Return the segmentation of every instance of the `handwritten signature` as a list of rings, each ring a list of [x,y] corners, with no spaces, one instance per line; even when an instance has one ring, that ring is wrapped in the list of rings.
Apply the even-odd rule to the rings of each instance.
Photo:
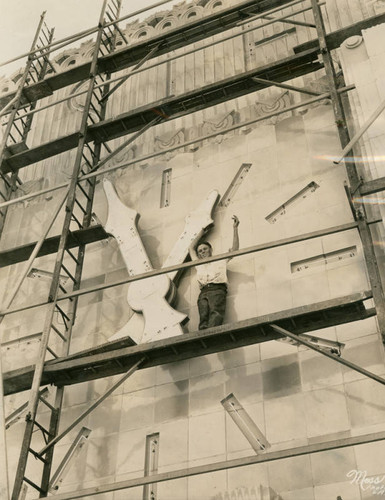
[[[371,491],[373,495],[385,495],[385,475],[381,476],[374,476],[368,477],[367,471],[353,469],[346,474],[347,477],[351,479],[350,483],[359,485],[360,489],[363,491]]]

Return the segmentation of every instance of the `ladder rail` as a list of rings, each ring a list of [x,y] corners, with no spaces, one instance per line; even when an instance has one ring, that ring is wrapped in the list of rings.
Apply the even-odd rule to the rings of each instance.
[[[104,119],[107,103],[96,100],[101,107],[100,114],[92,101],[95,96],[94,89],[98,75],[97,70],[98,59],[103,39],[106,21],[105,14],[108,0],[104,0],[99,22],[98,34],[91,65],[90,78],[81,123],[79,133],[79,140],[75,158],[72,177],[67,191],[66,208],[66,213],[62,228],[49,295],[49,304],[42,335],[40,350],[36,364],[28,406],[28,410],[24,435],[12,498],[16,500],[26,479],[25,472],[29,453],[36,453],[31,448],[33,428],[37,425],[36,418],[39,401],[36,390],[40,385],[44,363],[48,351],[56,358],[57,354],[48,345],[51,330],[54,329],[55,314],[59,307],[57,303],[58,293],[60,289],[60,276],[62,269],[73,279],[72,291],[79,290],[82,273],[85,253],[85,245],[79,246],[76,258],[71,257],[75,262],[75,272],[71,273],[64,263],[67,238],[71,230],[71,226],[73,219],[83,227],[89,227],[92,220],[92,210],[96,179],[92,179],[84,188],[79,189],[79,176],[81,172],[93,170],[100,163],[101,151],[104,143],[96,144],[92,149],[85,139],[91,115],[96,113],[98,119]],[[64,354],[68,354],[70,341],[77,311],[78,299],[70,299],[67,311],[58,311],[65,316],[64,326],[65,332],[63,346]],[[54,438],[58,432],[64,393],[64,388],[57,388],[55,402],[50,419],[47,442]],[[48,493],[53,458],[54,446],[46,453],[41,480],[40,493]],[[116,36],[110,36],[106,45],[110,51],[115,47]],[[82,223],[74,215],[75,205],[82,210]],[[78,199],[79,195],[87,200],[84,208]],[[117,16],[120,12],[121,0],[119,0]],[[112,152],[110,148],[104,145],[108,152]],[[105,84],[108,90],[108,75]],[[87,161],[87,155],[92,159]]]
[[[29,57],[18,86],[15,96],[7,106],[1,111],[1,115],[5,114],[6,110],[10,109],[8,120],[0,145],[0,162],[3,160],[8,139],[11,135],[11,131],[18,113],[22,98],[22,94],[32,67],[33,67],[33,58]],[[0,418],[0,426],[2,430],[0,432],[0,457],[1,480],[0,495],[8,500],[9,496],[8,469],[8,462],[5,437],[4,393],[3,389],[1,349],[0,350]],[[35,50],[44,23],[45,11],[41,15],[31,46],[31,51]],[[6,196],[9,200],[12,193],[16,186],[18,178],[17,173],[12,173],[10,185],[6,186]],[[0,221],[0,236],[4,227],[7,214],[7,209],[1,212]],[[2,177],[6,185],[7,184],[3,175]]]
[[[43,59],[43,63],[39,72],[38,73],[38,80],[44,78],[47,72],[48,66],[53,67],[48,58],[45,54],[46,51],[42,51],[41,56],[39,56]],[[32,126],[33,117],[36,116],[32,112],[28,117],[25,124],[23,124],[23,135],[22,140],[25,141]],[[52,43],[55,29],[54,28],[51,30],[49,30],[49,37],[48,39],[49,47]],[[37,104],[37,100],[30,105],[29,112],[35,111]]]
[[[93,202],[96,185],[96,178],[94,178],[83,188],[78,181],[76,186],[86,198],[86,206],[84,210],[82,225],[85,229],[92,224]],[[64,397],[64,386],[57,388],[56,393],[55,408],[55,412],[52,411],[49,426],[49,431],[53,440],[58,434],[59,430],[60,418]],[[47,492],[50,490],[52,468],[54,449],[54,445],[46,452],[46,463],[44,464],[41,483],[42,489]],[[72,289],[79,289],[82,275],[86,245],[84,244],[79,246],[75,260],[71,254],[70,255],[71,259],[76,261],[75,274],[74,273],[75,282]],[[68,340],[65,346],[64,356],[69,354],[70,340],[76,316],[78,304],[78,298],[70,303],[71,310],[70,315],[72,320],[67,331],[68,333]],[[88,168],[89,173],[100,163],[102,144],[100,143],[95,145],[94,150],[90,149],[89,153],[92,159],[91,163]],[[100,120],[104,120],[106,115],[107,101],[99,102],[100,106],[100,116],[98,115]],[[120,12],[122,0],[118,0],[119,8],[117,12],[117,17]],[[114,37],[111,49],[113,50],[115,46],[116,37]],[[95,92],[91,92],[90,107],[92,103],[92,97]],[[86,156],[84,150],[82,157]],[[108,4],[106,3],[106,11]],[[91,145],[87,144],[88,148]]]
[[[67,239],[70,229],[73,209],[75,204],[77,184],[82,161],[82,157],[85,141],[91,100],[96,77],[99,48],[104,28],[104,17],[107,0],[104,0],[101,11],[95,48],[92,60],[87,94],[79,131],[79,141],[65,207],[66,212],[63,225],[49,293],[49,304],[42,333],[39,353],[37,357],[28,406],[28,410],[20,454],[12,496],[12,500],[18,500],[25,479],[25,474],[31,441],[39,402],[38,393],[48,346],[50,334],[54,320],[56,305],[60,282],[60,277]],[[72,316],[69,325],[70,332],[72,328],[74,317]],[[49,456],[46,462],[52,462]],[[53,415],[61,412],[52,412]],[[58,421],[58,414],[55,419]]]
[[[29,108],[29,114],[26,119],[24,115],[20,115],[20,109],[22,105],[21,96],[16,97],[0,112],[0,116],[6,113],[9,108],[12,108],[7,124],[8,136],[5,134],[3,138],[3,148],[2,153],[4,157],[5,147],[6,149],[8,137],[15,143],[20,142],[25,144],[32,125],[35,110],[37,106],[37,101],[33,102]],[[44,60],[37,72],[38,81],[44,79],[49,64],[51,64],[44,51],[40,57]],[[10,184],[6,189],[5,201],[10,201],[13,191],[15,191],[18,180],[17,173],[13,171]],[[7,209],[1,212],[0,225],[0,237],[5,224],[7,213]],[[24,87],[28,77],[31,73],[31,67],[34,67],[32,60],[29,69],[27,64],[25,71],[27,75]],[[48,31],[49,35],[47,39],[52,44],[54,29]],[[45,35],[44,28],[46,25],[43,20],[43,28],[40,22],[40,32]],[[13,137],[12,128],[16,129],[18,140]],[[41,40],[40,33],[37,38]],[[0,176],[5,180],[3,174]],[[41,62],[37,59],[39,63]]]
[[[17,91],[15,97],[15,101],[11,112],[8,121],[2,140],[0,144],[0,162],[3,160],[6,144],[12,125],[20,104],[22,96],[22,92],[26,83],[33,61],[32,57],[29,57],[22,76],[19,83]],[[34,50],[38,40],[39,34],[43,24],[45,15],[45,10],[42,14],[32,43],[31,50],[32,51]]]

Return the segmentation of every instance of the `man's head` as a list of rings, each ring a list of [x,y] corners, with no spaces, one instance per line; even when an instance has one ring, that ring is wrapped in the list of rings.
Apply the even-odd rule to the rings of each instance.
[[[210,243],[206,241],[202,241],[197,245],[196,250],[197,255],[199,259],[209,258],[212,254],[212,247]]]

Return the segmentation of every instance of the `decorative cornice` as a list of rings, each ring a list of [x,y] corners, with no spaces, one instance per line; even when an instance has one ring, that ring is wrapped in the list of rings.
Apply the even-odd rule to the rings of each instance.
[[[121,30],[127,40],[129,45],[149,38],[165,31],[188,23],[199,18],[207,16],[214,12],[230,6],[235,1],[225,0],[196,0],[192,2],[183,2],[172,7],[172,9],[158,12],[141,21],[136,20],[127,24],[125,28]],[[92,56],[94,44],[93,40],[87,40],[78,47],[64,51],[56,55],[51,62],[57,72],[63,71],[71,65],[77,65],[89,60]],[[3,80],[4,84],[0,86],[0,95],[6,92],[3,87],[8,87],[8,92],[14,88],[11,83],[16,81],[18,76],[22,74],[23,70],[22,68]],[[118,48],[126,44],[119,35],[116,42]],[[52,69],[46,73],[52,73]]]

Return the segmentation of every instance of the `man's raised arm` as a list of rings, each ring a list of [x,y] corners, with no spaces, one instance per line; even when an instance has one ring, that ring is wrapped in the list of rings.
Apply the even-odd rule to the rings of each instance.
[[[228,250],[231,251],[235,251],[239,249],[239,240],[238,227],[240,223],[240,222],[237,216],[235,215],[232,216],[233,224],[233,244],[231,249]]]

